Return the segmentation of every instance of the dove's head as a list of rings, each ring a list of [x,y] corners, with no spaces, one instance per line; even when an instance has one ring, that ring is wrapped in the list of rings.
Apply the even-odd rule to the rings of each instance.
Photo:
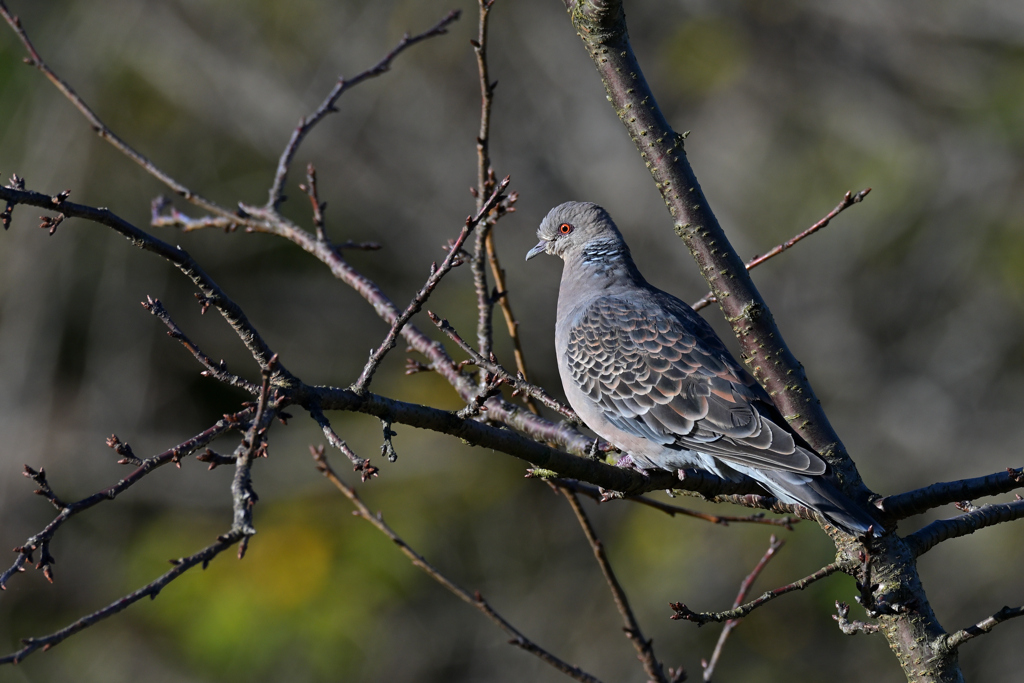
[[[628,256],[629,252],[620,233],[608,213],[600,206],[587,202],[567,202],[552,209],[542,221],[538,229],[539,243],[527,253],[526,259],[545,253],[558,256],[567,261],[578,255],[595,259],[610,258],[621,255]]]

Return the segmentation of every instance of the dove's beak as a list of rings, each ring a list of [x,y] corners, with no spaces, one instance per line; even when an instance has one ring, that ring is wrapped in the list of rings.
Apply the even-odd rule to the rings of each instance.
[[[545,253],[548,241],[542,239],[536,246],[529,250],[526,256],[527,261],[531,259],[540,254]]]

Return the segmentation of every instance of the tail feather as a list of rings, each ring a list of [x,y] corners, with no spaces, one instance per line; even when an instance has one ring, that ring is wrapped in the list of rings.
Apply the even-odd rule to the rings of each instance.
[[[824,516],[828,522],[853,535],[863,535],[873,526],[872,532],[875,537],[881,536],[885,530],[864,507],[856,503],[840,491],[826,476],[808,476],[787,472],[762,470],[757,478],[763,484],[776,496],[785,502],[796,503],[812,509]]]

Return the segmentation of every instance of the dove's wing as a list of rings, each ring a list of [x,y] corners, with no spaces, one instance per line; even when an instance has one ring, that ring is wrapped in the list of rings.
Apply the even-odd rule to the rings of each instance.
[[[569,329],[566,362],[574,383],[601,408],[602,416],[617,428],[671,448],[693,450],[748,467],[813,475],[825,473],[826,465],[815,453],[797,443],[763,389],[735,362],[707,324],[682,302],[660,291],[663,301],[652,297],[604,296],[593,301]]]

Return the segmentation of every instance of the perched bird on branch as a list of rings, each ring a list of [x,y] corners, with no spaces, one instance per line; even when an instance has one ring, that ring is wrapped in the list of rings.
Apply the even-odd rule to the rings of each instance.
[[[527,253],[527,260],[543,253],[559,256],[565,261],[558,298],[555,344],[559,371],[568,401],[589,428],[627,454],[617,464],[644,470],[657,468],[673,471],[695,467],[734,480],[746,474],[782,501],[811,508],[848,533],[862,535],[873,525],[876,536],[883,530],[867,511],[838,490],[825,461],[791,429],[765,390],[734,359],[706,321],[681,300],[649,284],[636,268],[624,239],[606,210],[593,203],[569,202],[552,209],[538,227],[539,243]]]

